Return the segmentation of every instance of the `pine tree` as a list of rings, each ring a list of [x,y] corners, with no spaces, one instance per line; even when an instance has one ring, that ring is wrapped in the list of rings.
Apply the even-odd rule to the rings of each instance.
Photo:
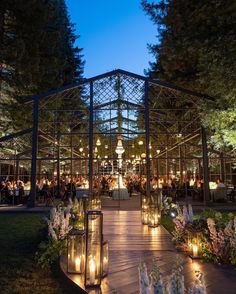
[[[235,1],[226,0],[197,1],[199,0],[162,0],[155,3],[143,0],[142,4],[145,11],[151,18],[158,30],[158,37],[157,44],[149,45],[150,52],[155,56],[155,62],[151,63],[147,74],[173,83],[180,86],[215,97],[215,103],[206,106],[203,117],[203,123],[213,131],[212,141],[216,147],[220,148],[226,146],[236,147],[236,78],[235,72],[236,64],[236,5]]]
[[[26,110],[19,103],[23,98],[37,94],[60,86],[78,81],[82,75],[84,62],[82,60],[81,49],[75,46],[75,41],[77,38],[69,18],[64,0],[2,0],[0,8],[1,8],[0,15],[1,26],[0,37],[2,42],[1,51],[2,53],[0,63],[2,65],[1,72],[1,94],[5,99],[1,99],[2,107],[13,123],[12,129],[20,129],[25,128],[32,123],[30,121],[31,114]],[[9,128],[9,123],[5,128]]]

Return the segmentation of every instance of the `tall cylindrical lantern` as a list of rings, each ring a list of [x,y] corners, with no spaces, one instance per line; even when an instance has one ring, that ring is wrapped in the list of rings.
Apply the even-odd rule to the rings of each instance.
[[[92,286],[101,286],[102,270],[102,248],[103,246],[102,241],[102,236],[103,216],[102,212],[97,210],[89,210],[86,214],[86,245],[85,268],[85,287]]]
[[[69,232],[67,239],[67,269],[68,273],[84,274],[85,262],[85,232],[82,230],[78,230],[74,229]]]
[[[109,248],[108,241],[103,241],[102,258],[102,276],[104,277],[108,275],[108,271],[109,255]]]
[[[148,211],[148,226],[151,227],[157,227],[159,224],[160,219],[159,210],[157,206],[155,205],[150,205]]]
[[[148,223],[148,206],[149,208],[148,204],[149,206],[148,202],[148,198],[146,196],[142,195],[141,200],[141,210],[142,220],[142,224],[147,225]]]

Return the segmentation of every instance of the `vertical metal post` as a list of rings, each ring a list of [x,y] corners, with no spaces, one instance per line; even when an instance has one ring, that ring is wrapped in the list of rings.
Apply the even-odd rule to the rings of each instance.
[[[57,189],[56,193],[57,193],[56,197],[59,197],[60,193],[60,133],[58,130],[57,139]]]
[[[145,130],[146,152],[146,191],[147,197],[150,197],[150,179],[151,181],[150,174],[150,151],[149,147],[150,139],[150,132],[149,113],[149,101],[148,97],[149,91],[149,85],[148,81],[145,81],[144,99],[145,109]]]
[[[210,198],[209,179],[209,163],[208,158],[207,141],[205,127],[201,126],[201,134],[202,144],[203,162],[203,178],[204,184],[203,182],[204,196],[204,205],[209,204]]]
[[[16,184],[18,182],[19,178],[19,157],[17,154],[16,159],[16,176],[15,174]]]
[[[180,178],[180,183],[183,184],[183,164],[182,159],[183,161],[182,154],[181,145],[179,145],[179,164]]]
[[[28,204],[29,207],[35,207],[36,196],[36,192],[37,168],[37,162],[38,142],[38,114],[39,102],[37,96],[34,100],[33,109],[33,122],[32,141],[32,149],[31,168],[31,177],[30,182],[31,180],[30,198]]]
[[[90,103],[89,128],[89,196],[92,197],[93,187],[93,82],[90,82]]]
[[[223,182],[225,182],[225,162],[223,156],[224,158],[224,155],[222,151],[220,154],[220,177]]]

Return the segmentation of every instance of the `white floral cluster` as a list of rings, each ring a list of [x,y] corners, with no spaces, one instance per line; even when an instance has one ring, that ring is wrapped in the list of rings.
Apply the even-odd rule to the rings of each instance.
[[[56,207],[52,207],[50,211],[50,216],[49,220],[48,217],[46,220],[48,224],[48,236],[54,240],[64,240],[67,235],[72,228],[70,225],[70,219],[71,215],[70,212],[74,204],[70,202],[67,207],[58,206]]]
[[[173,219],[173,221],[175,225],[175,230],[173,233],[174,238],[173,239],[177,241],[183,237],[185,233],[184,228],[185,230],[185,226],[189,223],[193,223],[193,218],[194,218],[192,206],[190,203],[188,206],[188,209],[186,205],[183,206],[183,208],[182,210],[178,204],[177,207],[177,215],[176,219]]]
[[[150,275],[150,281],[149,281],[146,264],[143,262],[141,262],[138,269],[139,271],[139,293],[142,294],[184,294],[185,292],[184,281],[184,277],[182,273],[183,268],[180,260],[178,258],[176,264],[174,267],[170,276],[167,277],[166,282],[163,281],[162,275],[160,269],[156,260],[154,261]],[[196,273],[196,279],[193,284],[191,288],[186,292],[189,294],[207,294],[206,290],[205,281],[202,273],[198,271]]]
[[[163,197],[162,200],[162,210],[164,214],[167,214],[169,211],[177,209],[177,204],[176,204],[172,202],[172,197]]]
[[[230,253],[231,255],[232,251],[236,251],[236,217],[234,217],[234,219],[229,221],[225,227],[224,229],[219,229],[217,230],[215,223],[215,222],[212,218],[208,218],[207,221],[208,228],[210,233],[210,239],[213,251],[215,254],[225,260],[226,259],[230,258]]]

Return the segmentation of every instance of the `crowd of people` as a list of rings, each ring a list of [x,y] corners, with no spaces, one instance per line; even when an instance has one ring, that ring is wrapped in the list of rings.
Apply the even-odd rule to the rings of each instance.
[[[62,177],[59,183],[59,185],[55,179],[51,180],[43,178],[37,181],[37,200],[50,204],[56,198],[63,200],[76,196],[76,190],[89,188],[88,176],[80,176],[71,178],[67,176],[68,177]],[[150,192],[154,194],[156,190],[161,189],[163,196],[171,197],[175,201],[180,200],[181,198],[192,197],[190,199],[202,201],[203,199],[203,178],[189,178],[182,181],[182,182],[178,179],[166,179],[163,177],[152,177],[150,183]],[[15,181],[10,181],[6,179],[0,182],[0,203],[14,204],[27,203],[29,197],[30,187],[30,182],[25,183],[21,180]],[[93,191],[97,192],[101,195],[107,195],[112,196],[112,191],[119,188],[118,177],[117,175],[107,175],[103,176],[95,176],[93,180]],[[146,194],[146,177],[137,175],[129,175],[122,178],[122,184],[127,188],[130,198],[135,193]],[[225,184],[219,180],[214,185],[214,191],[225,187]]]

